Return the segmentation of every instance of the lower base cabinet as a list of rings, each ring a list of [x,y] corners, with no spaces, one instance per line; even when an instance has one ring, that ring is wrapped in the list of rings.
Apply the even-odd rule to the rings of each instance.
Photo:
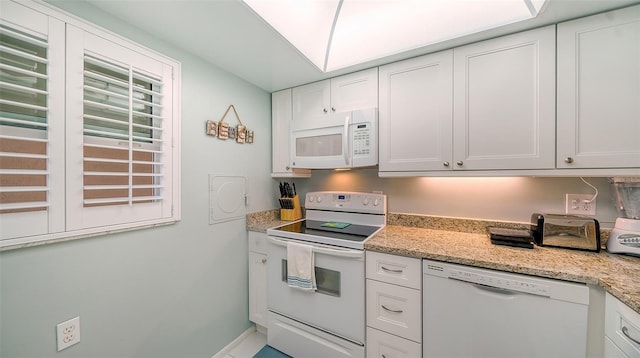
[[[366,257],[366,318],[367,322],[366,337],[366,357],[371,358],[403,358],[420,357],[422,353],[421,268],[421,259],[412,258],[367,251]]]
[[[266,249],[267,239],[267,235],[262,233],[254,232],[249,231],[248,235],[249,245],[249,250],[248,254],[249,262],[249,319],[257,325],[263,327],[267,327],[267,254]]]

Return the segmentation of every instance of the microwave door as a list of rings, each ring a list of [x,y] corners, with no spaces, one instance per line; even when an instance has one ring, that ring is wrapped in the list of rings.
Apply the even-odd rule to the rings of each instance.
[[[297,168],[320,169],[326,169],[345,168],[349,166],[348,148],[347,148],[349,140],[348,132],[351,115],[351,113],[339,113],[335,114],[301,120],[292,122],[291,137],[291,155],[293,167]]]

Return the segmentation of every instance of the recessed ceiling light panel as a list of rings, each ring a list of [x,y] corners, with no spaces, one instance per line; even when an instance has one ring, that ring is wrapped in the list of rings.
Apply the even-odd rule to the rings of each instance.
[[[536,17],[546,0],[243,0],[246,4],[282,35],[308,59],[324,72],[331,71],[471,34]]]

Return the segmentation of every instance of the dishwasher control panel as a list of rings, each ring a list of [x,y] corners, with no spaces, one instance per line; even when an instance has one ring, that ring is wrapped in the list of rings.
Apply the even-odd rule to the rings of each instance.
[[[517,280],[512,278],[496,277],[493,276],[453,269],[449,269],[449,278],[477,284],[506,290],[515,291],[538,295],[549,297],[550,295],[549,286],[532,282]]]
[[[584,283],[570,282],[555,279],[531,276],[523,274],[495,270],[426,259],[423,259],[423,273],[424,277],[431,276],[494,288],[500,290],[525,293],[560,300],[588,305],[589,303],[589,288]]]

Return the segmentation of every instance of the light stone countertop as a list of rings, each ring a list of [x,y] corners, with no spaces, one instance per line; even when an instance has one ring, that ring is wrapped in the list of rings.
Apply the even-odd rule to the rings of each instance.
[[[486,232],[487,226],[497,226],[515,228],[528,228],[527,224],[517,224],[466,219],[442,218],[425,216],[389,213],[387,226],[364,244],[367,250],[418,258],[423,258],[478,267],[595,285],[602,288],[640,314],[640,258],[622,255],[610,254],[603,250],[599,253],[565,249],[535,246],[531,249],[511,247],[492,244]],[[248,230],[266,233],[266,229],[288,223],[279,219],[278,209],[261,213],[249,214],[247,222]],[[605,241],[609,232],[602,232],[602,236]]]
[[[268,228],[280,226],[291,222],[293,221],[288,221],[280,220],[279,209],[270,210],[261,212],[247,214],[247,230],[250,231],[265,233]]]
[[[380,252],[418,258],[424,258],[484,268],[583,283],[599,286],[640,314],[640,258],[612,254],[602,251],[600,253],[536,246],[532,249],[510,247],[492,244],[487,234],[467,233],[393,225],[387,225],[384,229],[365,243],[365,249]]]

